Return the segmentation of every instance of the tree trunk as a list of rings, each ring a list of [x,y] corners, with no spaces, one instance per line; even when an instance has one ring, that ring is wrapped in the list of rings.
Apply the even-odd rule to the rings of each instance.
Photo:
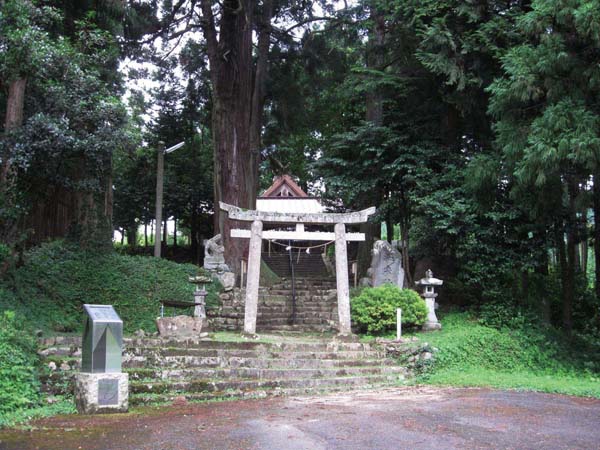
[[[239,272],[240,261],[243,257],[248,245],[243,239],[231,239],[230,229],[243,226],[227,219],[225,214],[218,206],[220,201],[245,208],[254,209],[258,187],[257,155],[253,155],[252,140],[252,131],[253,115],[260,113],[253,111],[253,96],[254,86],[252,48],[253,18],[255,1],[249,0],[224,0],[218,28],[219,32],[218,37],[210,0],[201,0],[203,16],[202,25],[207,43],[213,93],[212,125],[214,156],[214,192],[216,228],[220,231],[225,249],[225,261],[234,272]]]
[[[549,263],[548,258],[548,252],[546,248],[534,270],[539,279],[537,281],[538,288],[537,291],[540,297],[539,301],[541,309],[541,318],[543,323],[547,325],[551,325],[551,314],[550,301],[548,294],[547,284],[549,272],[548,267]]]
[[[383,65],[384,56],[385,34],[385,20],[382,12],[374,9],[371,13],[371,18],[373,21],[373,27],[370,31],[366,57],[367,68],[377,69]],[[381,231],[381,224],[368,222],[360,225],[360,232],[365,233],[365,241],[359,242],[358,246],[357,263],[359,277],[365,276],[371,262],[371,253],[374,241],[380,239]],[[370,122],[375,126],[381,126],[383,123],[383,96],[380,89],[376,88],[367,91],[366,96],[366,106],[365,117],[366,121]],[[379,206],[377,199],[373,196],[363,200],[359,206],[361,208],[369,207],[374,205]]]
[[[134,225],[127,229],[127,238],[128,244],[131,248],[135,248],[137,243],[137,227]]]
[[[577,194],[577,185],[574,180],[570,180],[568,184],[569,207],[568,216],[566,223],[567,247],[566,252],[566,269],[564,273],[563,300],[563,313],[562,322],[565,330],[569,335],[572,331],[573,324],[572,321],[572,316],[575,293],[575,286],[576,256],[576,232],[577,222],[575,202]]]
[[[594,251],[595,273],[595,292],[597,301],[600,301],[600,170],[594,174],[593,195],[594,228]]]
[[[198,230],[198,216],[196,212],[195,207],[191,215],[190,226],[190,250],[196,264],[199,264],[199,253]]]
[[[374,241],[380,239],[380,235],[381,225],[378,223],[367,222],[360,224],[360,232],[365,234],[365,241],[359,242],[357,258],[358,276],[362,277],[366,276],[366,272],[370,267],[372,256],[372,250]]]
[[[6,106],[5,126],[4,129],[6,134],[22,125],[23,119],[25,95],[25,90],[27,82],[27,78],[20,78],[9,83],[8,96]],[[0,193],[5,192],[11,183],[10,175],[12,155],[10,153],[10,148],[7,148],[2,155],[2,164],[0,168]]]
[[[176,248],[177,248],[178,244],[177,239],[177,220],[178,219],[174,218],[174,225],[173,242],[173,247]]]
[[[147,223],[144,223],[144,243],[145,247],[148,247],[149,242],[148,241],[148,228]]]
[[[166,216],[163,222],[163,231],[162,229],[163,234],[162,245],[165,250],[168,248],[168,230],[167,226],[168,222],[168,218],[167,220]]]

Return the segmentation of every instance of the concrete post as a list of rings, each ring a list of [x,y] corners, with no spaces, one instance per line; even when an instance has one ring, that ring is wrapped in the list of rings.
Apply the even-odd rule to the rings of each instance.
[[[260,271],[263,222],[256,220],[251,224],[251,232],[249,248],[245,303],[244,332],[248,334],[256,334],[257,307],[259,287]]]
[[[340,335],[351,335],[351,329],[349,290],[347,251],[345,223],[337,223],[334,228],[335,236],[335,250],[336,272],[337,297],[338,301],[339,331]]]

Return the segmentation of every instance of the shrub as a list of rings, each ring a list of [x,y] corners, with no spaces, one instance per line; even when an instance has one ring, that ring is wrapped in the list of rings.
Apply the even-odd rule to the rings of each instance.
[[[27,328],[22,319],[12,311],[4,311],[0,316],[0,414],[5,414],[14,410],[26,408],[35,405],[39,399],[39,383],[37,377],[36,365],[38,361],[36,350],[37,344],[32,332]]]
[[[353,322],[358,326],[361,332],[380,333],[394,329],[396,325],[396,308],[402,308],[402,324],[409,326],[423,325],[427,316],[427,309],[425,303],[415,291],[407,289],[402,289],[390,284],[377,287],[363,289],[360,294],[352,299],[351,304]]]

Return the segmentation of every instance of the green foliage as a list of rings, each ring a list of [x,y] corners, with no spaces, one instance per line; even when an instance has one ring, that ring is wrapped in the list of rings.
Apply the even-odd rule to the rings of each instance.
[[[132,332],[140,328],[149,331],[156,331],[155,318],[160,314],[160,300],[192,301],[193,286],[188,281],[188,276],[198,274],[202,270],[192,264],[178,264],[167,260],[148,257],[120,255],[115,253],[99,254],[77,250],[73,247],[60,241],[56,241],[33,249],[26,254],[23,266],[9,272],[0,294],[0,309],[17,309],[27,315],[28,320],[37,326],[60,332],[81,331],[83,323],[83,303],[112,304],[124,322],[125,332]],[[207,307],[217,305],[219,284],[215,282],[208,287]],[[167,308],[167,315],[175,312]],[[179,309],[176,313],[184,313]]]
[[[22,318],[11,311],[0,311],[0,417],[9,412],[19,409],[24,409],[36,405],[40,397],[36,367],[38,362],[36,350],[37,344],[32,331]]]
[[[419,379],[427,383],[467,386],[489,386],[507,388],[519,388],[586,395],[600,396],[598,381],[600,372],[600,349],[592,347],[581,341],[569,342],[564,335],[548,330],[543,330],[528,323],[527,327],[512,329],[505,327],[501,330],[482,325],[480,320],[466,313],[450,313],[442,321],[442,331],[428,334],[420,338],[437,349],[434,363]],[[496,319],[503,314],[497,314]]]
[[[352,321],[359,327],[362,332],[375,333],[381,333],[395,328],[397,308],[402,308],[402,325],[412,326],[423,325],[427,316],[427,309],[425,303],[415,291],[407,289],[401,289],[389,283],[378,287],[363,289],[359,295],[351,299],[351,307]]]

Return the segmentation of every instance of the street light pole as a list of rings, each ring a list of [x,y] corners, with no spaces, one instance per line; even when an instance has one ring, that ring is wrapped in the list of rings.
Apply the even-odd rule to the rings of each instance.
[[[164,155],[172,152],[182,147],[186,142],[181,142],[165,150],[165,142],[160,141],[158,145],[157,156],[157,173],[156,194],[155,217],[156,222],[155,233],[155,238],[154,257],[161,258],[161,235],[162,213],[163,194],[164,176]]]
[[[162,141],[158,143],[157,155],[158,153],[157,164],[156,198],[155,211],[155,232],[154,255],[157,259],[161,257],[161,233],[162,213],[163,193],[164,171],[164,163],[165,145]]]

